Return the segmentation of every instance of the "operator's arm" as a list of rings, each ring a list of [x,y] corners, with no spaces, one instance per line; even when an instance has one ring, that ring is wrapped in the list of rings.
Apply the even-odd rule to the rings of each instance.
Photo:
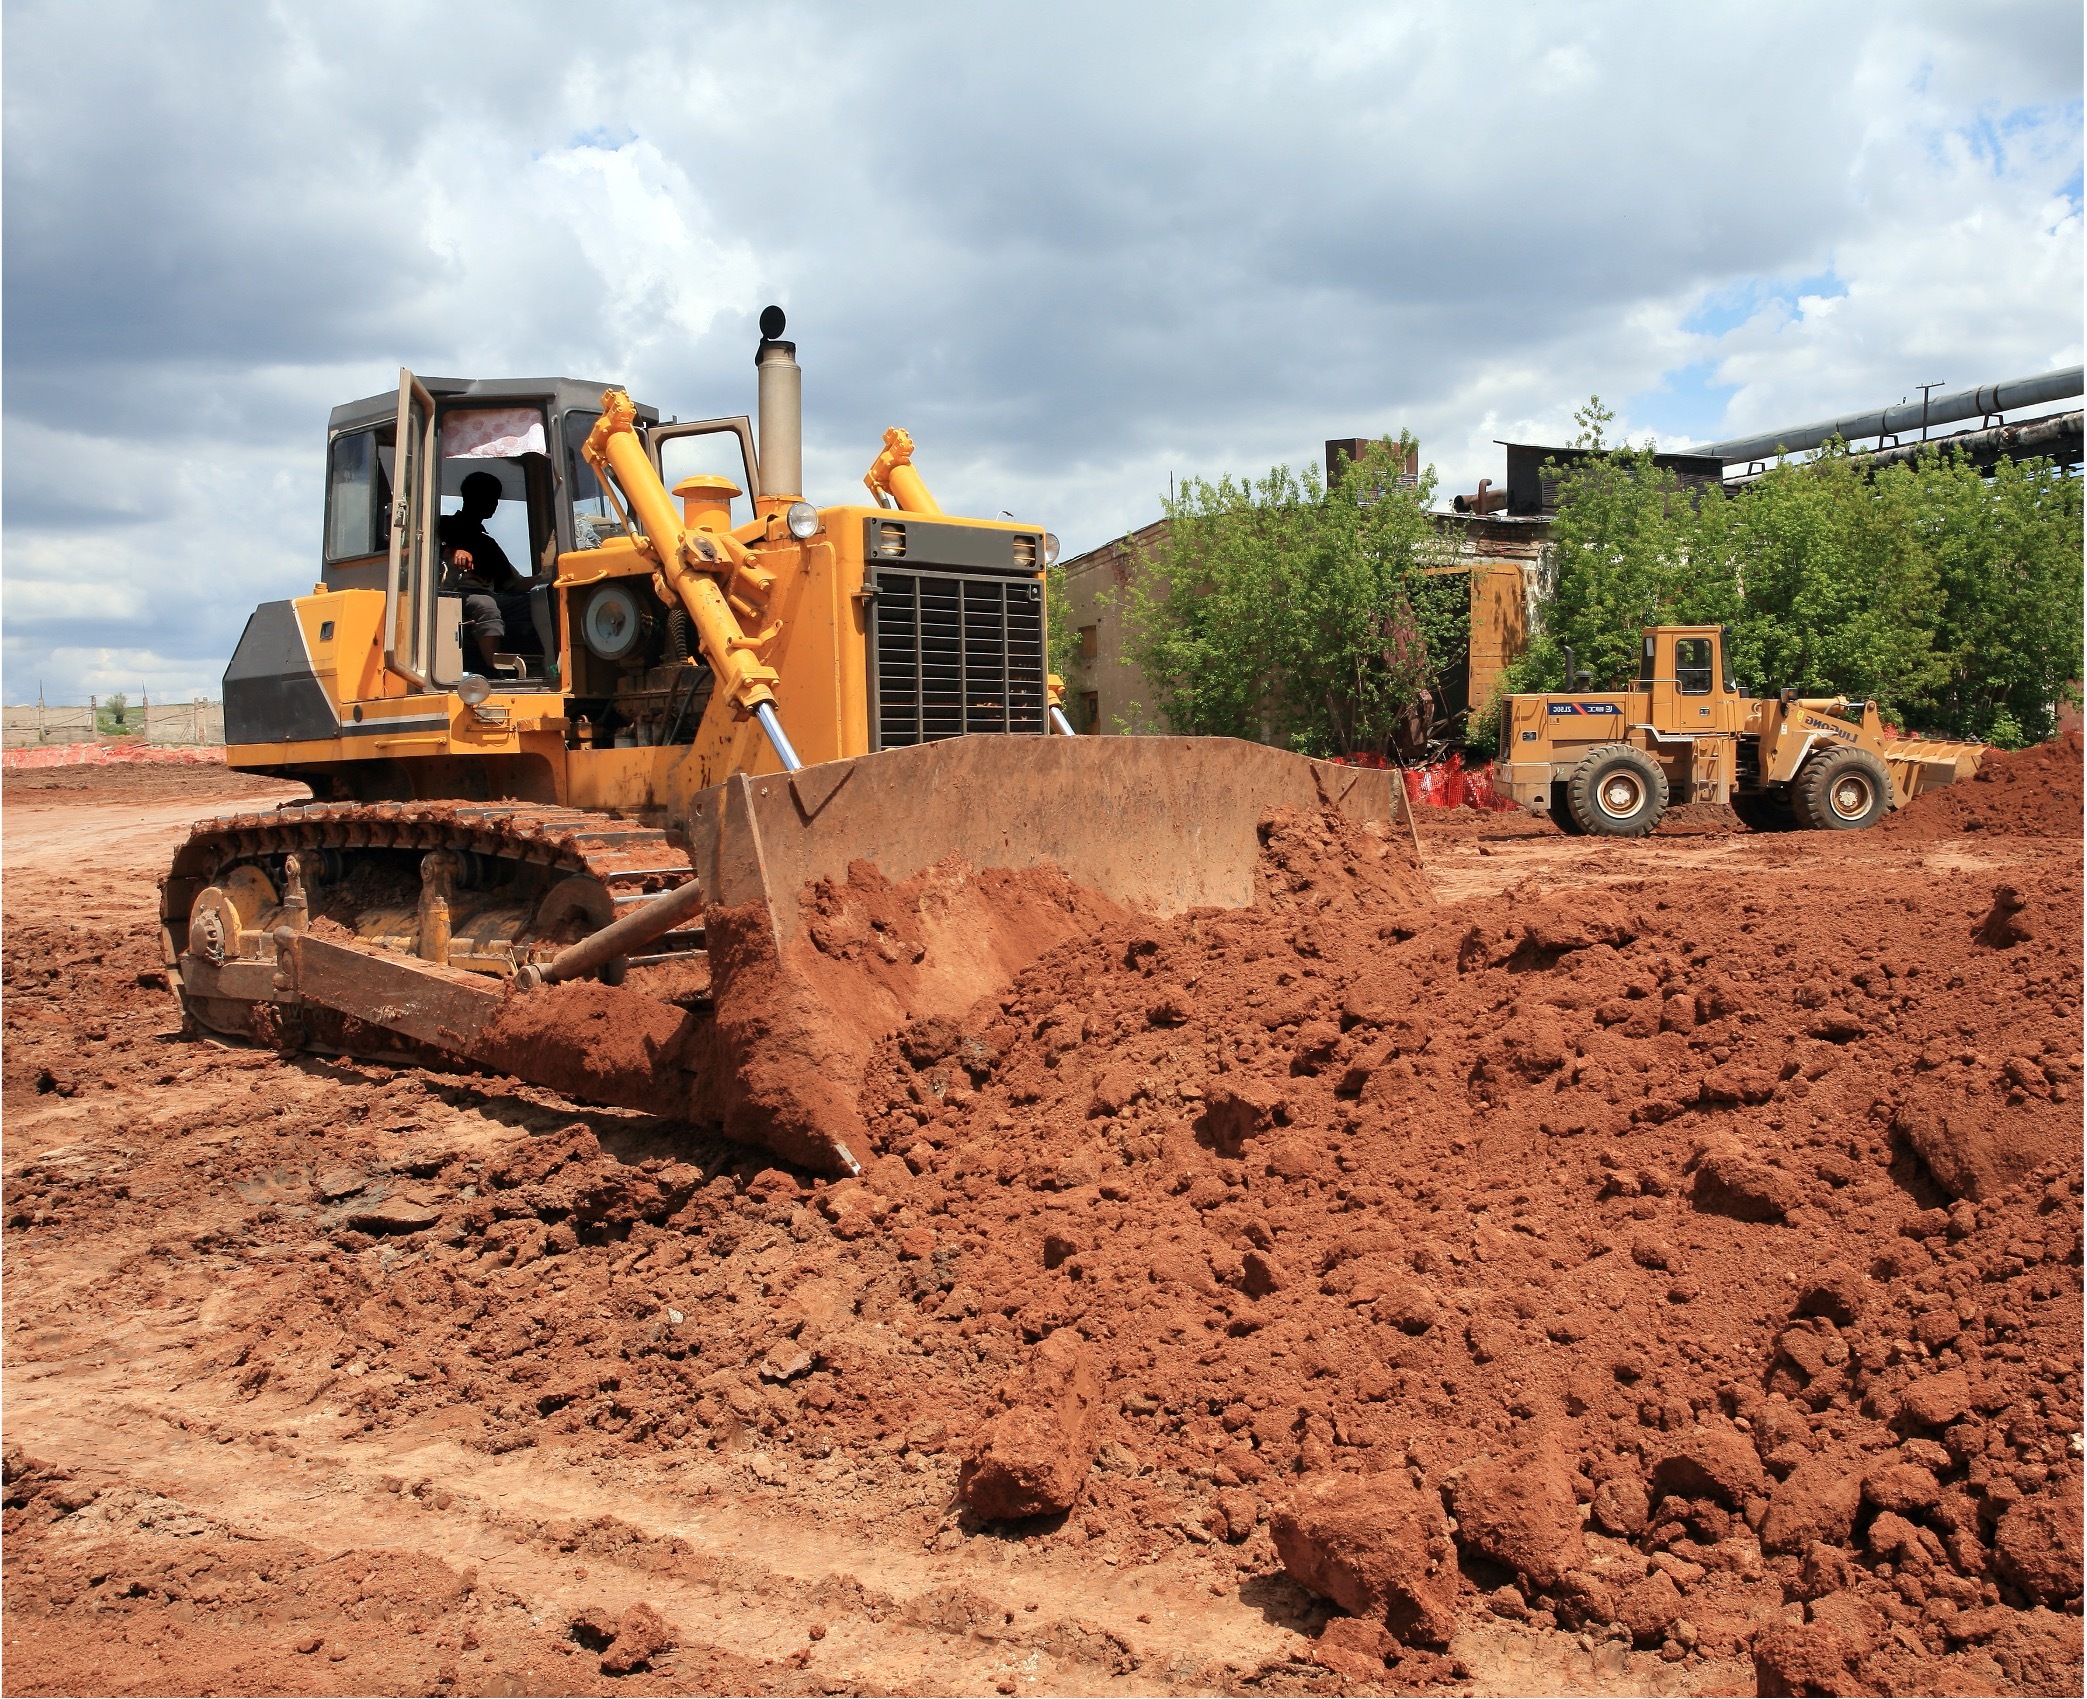
[[[466,589],[508,592],[520,586],[522,579],[499,544],[478,525],[465,520],[461,514],[451,514],[442,519],[439,533],[447,579]]]

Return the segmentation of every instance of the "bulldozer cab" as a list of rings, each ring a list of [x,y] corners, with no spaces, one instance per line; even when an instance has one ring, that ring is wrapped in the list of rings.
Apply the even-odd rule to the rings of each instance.
[[[1742,701],[1731,673],[1727,631],[1718,626],[1660,626],[1642,633],[1637,691],[1647,698],[1648,721],[1655,734],[1692,737],[1704,733],[1736,733],[1744,716]]]
[[[596,548],[623,531],[620,519],[579,449],[600,413],[601,385],[570,380],[470,380],[419,377],[402,371],[397,393],[345,404],[329,420],[322,579],[325,590],[383,590],[382,665],[350,699],[445,690],[478,665],[461,642],[462,596],[442,582],[442,521],[462,511],[464,480],[483,473],[497,480],[500,498],[482,527],[525,584],[549,586],[561,553]],[[751,457],[751,432],[743,419],[679,427],[694,442],[728,442],[734,464]],[[550,655],[523,655],[507,684],[520,689],[550,689]],[[533,629],[508,634],[517,648],[542,645]],[[653,425],[657,414],[643,408],[640,424]]]

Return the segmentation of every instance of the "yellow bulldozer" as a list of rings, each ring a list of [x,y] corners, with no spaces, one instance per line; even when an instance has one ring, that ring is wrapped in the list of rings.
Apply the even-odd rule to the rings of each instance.
[[[1547,815],[1566,833],[1633,837],[1651,832],[1671,804],[1695,802],[1725,803],[1758,828],[1792,824],[1819,830],[1864,829],[1926,791],[1976,774],[1983,745],[1896,736],[1885,727],[1874,702],[1843,697],[1800,697],[1793,689],[1759,698],[1741,693],[1732,674],[1728,631],[1718,626],[1660,626],[1643,630],[1635,687],[1618,691],[1591,691],[1565,651],[1566,690],[1506,697],[1495,785],[1532,813]]]
[[[1109,908],[1160,914],[1254,900],[1259,824],[1276,807],[1331,808],[1381,830],[1404,805],[1385,775],[1222,739],[1072,737],[1047,668],[1045,573],[1058,544],[1042,526],[942,513],[895,428],[865,475],[869,501],[815,507],[802,492],[801,372],[779,308],[766,310],[756,356],[756,415],[667,422],[619,388],[570,380],[401,379],[398,390],[335,408],[327,432],[323,562],[312,592],[255,609],[223,679],[229,765],[307,783],[312,801],[200,823],[162,880],[163,953],[192,1027],[282,1046],[463,1061],[615,1104],[701,1122],[828,1173],[860,1167],[856,1093],[870,1049],[911,1020],[955,1016]]]

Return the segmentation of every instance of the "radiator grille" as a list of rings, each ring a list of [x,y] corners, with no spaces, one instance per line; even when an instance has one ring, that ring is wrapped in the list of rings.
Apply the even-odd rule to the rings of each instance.
[[[979,732],[1043,734],[1046,726],[1042,588],[1035,579],[1003,579],[880,570],[875,574],[871,640],[878,748],[898,747]]]

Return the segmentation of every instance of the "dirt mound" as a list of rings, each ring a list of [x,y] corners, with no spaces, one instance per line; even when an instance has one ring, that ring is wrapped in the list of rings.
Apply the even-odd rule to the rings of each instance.
[[[1395,843],[1305,814],[1267,822],[1260,907],[1151,921],[1029,889],[1022,912],[1066,935],[986,997],[895,1020],[933,902],[859,876],[818,898],[818,971],[857,996],[862,1177],[831,1183],[711,1137],[464,1080],[173,1045],[154,1035],[150,909],[115,943],[34,918],[9,924],[6,1079],[11,1126],[62,1105],[66,1142],[10,1164],[5,1205],[14,1302],[42,1304],[13,1349],[100,1359],[110,1337],[159,1317],[169,1338],[123,1361],[125,1400],[171,1376],[208,1440],[429,1445],[542,1480],[560,1459],[587,1460],[618,1505],[639,1478],[732,1483],[765,1516],[880,1530],[909,1561],[1035,1562],[1057,1587],[1173,1563],[1254,1621],[1325,1630],[1312,1665],[1142,1664],[1144,1625],[1092,1628],[951,1588],[873,1613],[1064,1662],[1064,1681],[1198,1688],[1462,1680],[1483,1631],[1676,1663],[1692,1679],[1862,1690],[2077,1691],[2079,1672],[2081,1217],[2080,872],[2038,863],[1993,942],[1994,876],[1927,870],[1902,853],[1882,895],[1851,902],[1839,859],[1718,874],[1432,902]],[[32,1612],[46,1646],[220,1610],[248,1580],[232,1539],[199,1532],[178,1600],[138,1566],[86,1561],[71,1479],[47,1465],[9,1502],[10,1612]],[[629,1529],[572,1516],[542,1534],[589,1612],[558,1674],[591,1684],[637,1599],[572,1574],[640,1549]],[[368,1564],[346,1571],[456,1636],[485,1616],[522,1646],[530,1615],[419,1593],[438,1584]],[[984,1506],[1030,1517],[992,1523],[956,1493],[964,1463],[1000,1459],[1023,1492]],[[684,1646],[726,1632],[660,1593],[653,1612]],[[780,1663],[717,1665],[717,1682],[815,1685]],[[169,1686],[227,1681],[205,1641]],[[306,1686],[287,1643],[251,1681]],[[618,1662],[667,1633],[645,1618]],[[665,1580],[699,1561],[662,1548]]]
[[[2010,836],[2079,837],[2083,828],[2083,748],[2081,732],[2072,731],[2054,740],[2019,751],[1988,750],[1972,779],[1927,793],[1906,808],[1888,815],[1877,829],[1903,838],[1930,839],[1979,832]]]

